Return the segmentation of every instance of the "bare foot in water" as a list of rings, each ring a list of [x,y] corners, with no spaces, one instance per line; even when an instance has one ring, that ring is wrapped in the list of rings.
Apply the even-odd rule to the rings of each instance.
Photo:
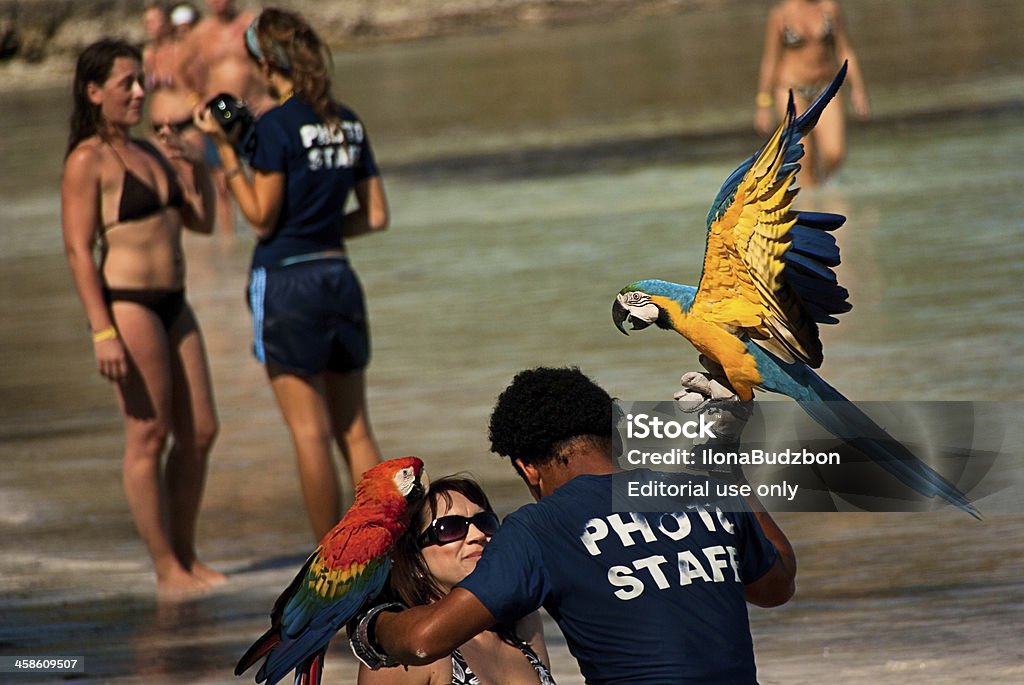
[[[228,577],[224,574],[216,570],[197,560],[192,563],[191,570],[192,574],[207,584],[212,588],[222,585],[228,581]]]
[[[180,567],[169,569],[164,573],[157,576],[157,597],[159,602],[177,602],[186,601],[209,593],[213,589],[210,584]]]

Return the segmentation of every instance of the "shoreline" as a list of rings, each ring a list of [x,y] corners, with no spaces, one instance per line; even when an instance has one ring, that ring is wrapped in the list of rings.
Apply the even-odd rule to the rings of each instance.
[[[527,27],[545,27],[624,17],[675,14],[701,7],[707,0],[439,0],[426,3],[415,0],[377,0],[372,3],[319,3],[312,0],[290,0],[281,4],[306,16],[333,50],[446,38],[454,36],[495,33]],[[124,0],[120,2],[90,2],[78,0],[0,0],[0,93],[51,88],[69,80],[77,53],[85,46],[104,35],[116,35],[141,45],[145,39],[140,18],[148,0]],[[239,0],[238,9],[258,12],[261,7],[276,3]]]

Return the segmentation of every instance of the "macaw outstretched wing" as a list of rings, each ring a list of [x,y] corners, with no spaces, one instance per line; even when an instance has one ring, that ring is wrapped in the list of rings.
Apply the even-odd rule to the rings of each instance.
[[[723,184],[708,214],[707,244],[702,274],[690,313],[747,337],[787,362],[798,360],[816,368],[823,359],[817,324],[837,322],[833,315],[850,310],[847,291],[839,285],[831,268],[839,264],[839,253],[834,239],[825,232],[839,228],[846,219],[836,214],[794,212],[791,206],[798,191],[792,186],[804,149],[799,139],[814,126],[821,112],[842,85],[846,65],[804,114],[796,118],[792,93],[784,120],[758,153],[739,166]]]

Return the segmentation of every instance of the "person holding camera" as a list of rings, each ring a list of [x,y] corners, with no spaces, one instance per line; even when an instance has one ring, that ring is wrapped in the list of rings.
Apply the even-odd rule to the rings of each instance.
[[[154,128],[159,144],[132,137],[129,130],[141,122],[145,89],[141,55],[135,47],[121,40],[101,39],[82,50],[75,69],[70,133],[61,186],[63,239],[68,263],[89,324],[97,370],[115,388],[124,423],[123,482],[132,516],[154,565],[160,600],[178,600],[200,594],[225,581],[225,576],[199,561],[195,547],[196,527],[209,456],[218,428],[208,363],[199,325],[184,293],[185,273],[182,231],[212,232],[212,194],[205,166],[184,159],[167,159],[168,152],[181,149],[181,123],[169,109],[154,109]],[[98,243],[101,256],[97,263],[93,250]]]
[[[332,99],[328,49],[301,15],[268,7],[246,31],[246,47],[280,104],[261,115],[254,125],[250,177],[242,167],[234,144],[244,136],[245,119],[231,98],[217,98],[196,113],[196,124],[215,141],[231,191],[258,238],[251,265],[248,296],[254,324],[254,354],[265,367],[275,396],[296,448],[301,487],[316,541],[337,524],[341,511],[340,485],[330,449],[333,437],[343,454],[353,483],[380,459],[367,412],[364,371],[370,356],[368,325],[362,290],[344,250],[344,240],[387,228],[389,220],[388,205],[365,127],[354,112]],[[346,201],[354,191],[356,207],[348,211]]]

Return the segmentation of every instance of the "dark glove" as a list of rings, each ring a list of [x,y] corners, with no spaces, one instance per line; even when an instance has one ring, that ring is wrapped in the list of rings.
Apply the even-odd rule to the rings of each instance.
[[[374,632],[376,620],[380,614],[385,611],[398,612],[408,608],[403,604],[396,602],[375,605],[364,613],[353,618],[347,625],[348,637],[353,654],[369,669],[375,671],[383,668],[402,665],[389,656],[376,642]]]

